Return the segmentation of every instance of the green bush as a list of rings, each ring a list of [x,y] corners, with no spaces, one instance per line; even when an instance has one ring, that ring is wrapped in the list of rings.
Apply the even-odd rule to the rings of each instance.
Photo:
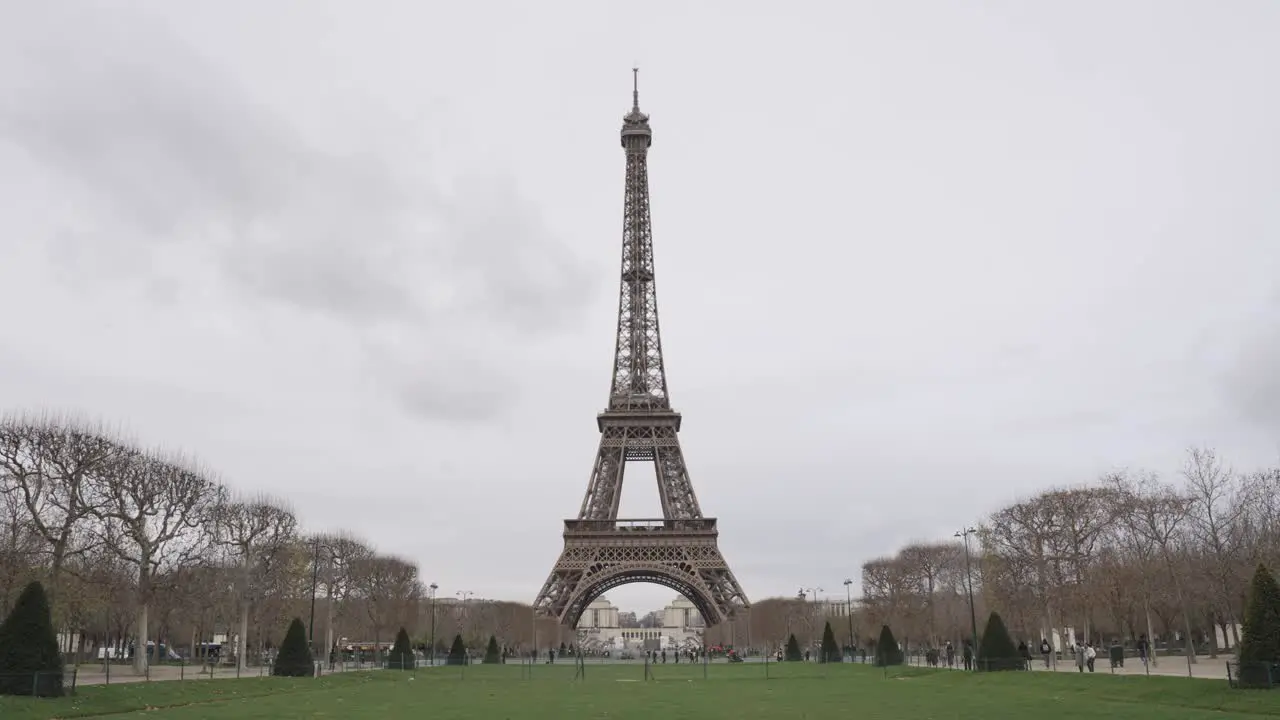
[[[793,662],[802,661],[803,657],[797,641],[793,633],[788,638],[785,648],[784,657],[785,661]]]
[[[413,670],[416,665],[416,657],[413,652],[407,631],[403,627],[398,630],[393,646],[386,660],[386,668],[394,670]]]
[[[888,625],[883,625],[875,650],[875,665],[881,667],[899,665],[903,664],[903,653]]]
[[[8,616],[0,626],[0,695],[33,695],[43,697],[57,697],[63,695],[63,666],[51,618],[49,603],[42,584],[37,581],[26,586]]]
[[[485,654],[482,661],[485,664],[498,664],[502,662],[501,652],[495,637],[491,635],[487,645]]]
[[[449,651],[446,661],[448,665],[463,665],[467,664],[467,654],[466,649],[460,634],[454,636],[455,637]]]
[[[295,618],[290,624],[277,654],[271,673],[276,676],[293,677],[308,677],[314,675],[314,665],[304,626],[300,618]]]
[[[842,658],[842,654],[839,646],[836,641],[829,621],[825,625],[821,642],[821,662],[841,662]]]
[[[1280,587],[1264,565],[1259,564],[1252,578],[1243,623],[1243,631],[1237,657],[1239,664],[1237,686],[1248,688],[1269,688],[1280,681]]]
[[[1006,627],[998,613],[993,611],[990,615],[979,644],[976,669],[980,671],[1017,671],[1026,669],[1026,662],[1021,656]]]

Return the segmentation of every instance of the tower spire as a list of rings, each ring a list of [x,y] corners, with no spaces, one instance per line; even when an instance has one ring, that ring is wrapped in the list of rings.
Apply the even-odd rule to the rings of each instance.
[[[622,145],[629,153],[646,151],[652,143],[652,134],[649,124],[649,116],[640,111],[638,101],[638,67],[633,67],[633,105],[630,111],[623,119],[624,123],[621,132]]]
[[[621,131],[621,141],[625,157],[625,177],[620,300],[616,342],[615,361],[609,405],[611,411],[670,409],[659,328],[657,301],[654,279],[654,266],[646,153],[653,142],[648,118],[638,107],[638,68],[633,68],[633,108],[625,117]]]

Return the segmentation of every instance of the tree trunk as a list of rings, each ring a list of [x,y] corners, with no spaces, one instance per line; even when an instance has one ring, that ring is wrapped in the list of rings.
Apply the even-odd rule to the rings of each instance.
[[[1144,606],[1146,625],[1147,653],[1151,667],[1158,667],[1158,662],[1153,639],[1154,637],[1149,599],[1144,598]]]
[[[326,661],[332,651],[334,644],[333,609],[332,593],[330,592],[326,601],[326,624],[324,656]]]
[[[141,602],[138,610],[134,638],[134,651],[133,666],[136,673],[145,674],[147,666],[148,613],[149,609],[147,602]]]
[[[151,595],[150,560],[149,553],[144,550],[139,555],[138,597],[139,605],[137,613],[134,637],[134,653],[133,664],[135,672],[141,675],[146,673],[147,667],[147,643],[149,631],[148,625],[150,593]]]
[[[243,672],[246,667],[247,645],[247,639],[249,619],[249,603],[241,601],[239,628],[236,644],[237,664],[238,669]]]
[[[1179,579],[1177,571],[1167,548],[1163,552],[1166,565],[1175,590],[1175,596],[1182,615],[1185,632],[1184,652],[1189,665],[1197,663],[1194,650],[1194,641],[1192,637],[1192,628],[1190,620],[1190,616]]]
[[[1211,660],[1218,658],[1218,646],[1216,636],[1216,627],[1217,623],[1213,611],[1208,612],[1209,642],[1209,652]],[[1226,639],[1224,635],[1224,640]]]
[[[63,567],[66,544],[65,533],[63,537],[51,547],[52,554],[47,591],[48,601],[56,620],[58,616],[56,601],[59,596],[59,585]]]
[[[1051,647],[1050,658],[1051,668],[1056,670],[1057,662],[1057,656],[1059,649],[1055,633],[1055,629],[1051,602],[1047,591],[1046,590],[1045,612],[1047,639]]]

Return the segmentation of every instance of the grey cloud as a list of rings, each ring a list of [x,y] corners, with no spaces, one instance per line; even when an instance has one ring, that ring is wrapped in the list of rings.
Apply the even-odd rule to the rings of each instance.
[[[1242,419],[1271,431],[1280,431],[1280,373],[1276,373],[1280,365],[1280,332],[1273,319],[1273,325],[1257,333],[1240,345],[1229,370],[1220,380],[1227,405]]]
[[[478,325],[523,338],[572,325],[592,288],[577,257],[541,223],[512,182],[500,177],[470,174],[448,189],[396,169],[432,163],[424,153],[412,163],[387,151],[369,149],[341,154],[311,144],[198,54],[168,37],[162,27],[137,19],[104,16],[102,42],[80,45],[53,44],[36,32],[3,51],[9,71],[1,75],[0,133],[109,209],[119,226],[63,231],[51,251],[60,262],[112,268],[110,282],[139,281],[158,299],[180,292],[182,278],[166,275],[156,253],[182,252],[208,264],[218,277],[262,299],[345,323],[358,335],[367,335],[371,325],[396,324],[398,333],[428,333],[438,345],[459,347],[451,336]],[[369,359],[380,379],[414,411],[425,416],[460,408],[467,417],[496,411],[489,388],[504,381],[490,372],[474,378],[473,363],[456,368],[447,380],[410,370],[411,358],[385,360],[382,346]],[[71,267],[82,282],[94,273]]]
[[[1275,71],[1277,3],[1258,3],[1228,14],[1202,3],[1112,4],[1105,19],[1084,3],[1037,4],[1014,14],[937,1],[926,16],[898,2],[815,25],[809,17],[740,12],[728,20],[708,4],[657,5],[640,21],[618,12],[495,12],[478,4],[389,3],[375,14],[353,3],[99,1],[6,3],[0,27],[0,172],[8,203],[0,217],[0,301],[11,311],[0,347],[0,394],[17,407],[76,407],[138,426],[141,440],[187,446],[239,483],[277,493],[293,487],[308,522],[355,528],[391,552],[419,549],[424,571],[443,586],[531,599],[559,548],[558,520],[577,509],[597,440],[593,420],[609,377],[622,172],[617,120],[628,104],[632,46],[663,49],[642,63],[642,102],[658,124],[652,176],[664,341],[687,454],[704,510],[719,517],[725,551],[752,599],[857,576],[858,564],[915,537],[948,538],[959,525],[1047,485],[1087,481],[1116,464],[1176,474],[1184,443],[1217,444],[1238,468],[1273,462],[1280,412],[1278,306],[1264,300],[1279,271],[1277,94],[1261,92]],[[457,554],[410,547],[385,516],[388,496],[443,537],[465,536],[468,519],[448,508],[483,506],[506,531]],[[752,72],[735,72],[723,59],[760,51],[733,38],[779,37]],[[629,588],[609,595],[632,610],[670,599],[665,588],[643,600]]]

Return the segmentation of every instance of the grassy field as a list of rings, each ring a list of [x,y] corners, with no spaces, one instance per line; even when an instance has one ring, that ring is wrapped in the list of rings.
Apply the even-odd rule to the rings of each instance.
[[[143,683],[81,688],[76,696],[53,700],[0,698],[0,717],[5,720],[142,715],[152,718],[251,719],[326,718],[394,720],[420,717],[531,720],[590,718],[662,720],[731,718],[780,720],[859,717],[867,720],[1018,719],[1222,720],[1226,718],[1280,718],[1280,691],[1232,691],[1224,681],[1043,673],[968,674],[959,672],[904,669],[886,672],[864,666],[774,665],[766,681],[761,665],[712,665],[705,680],[701,665],[657,665],[654,681],[644,682],[641,666],[587,666],[587,679],[575,681],[573,665],[535,666],[530,680],[516,665],[428,669],[411,674],[398,672],[347,673],[316,679],[247,679]]]

